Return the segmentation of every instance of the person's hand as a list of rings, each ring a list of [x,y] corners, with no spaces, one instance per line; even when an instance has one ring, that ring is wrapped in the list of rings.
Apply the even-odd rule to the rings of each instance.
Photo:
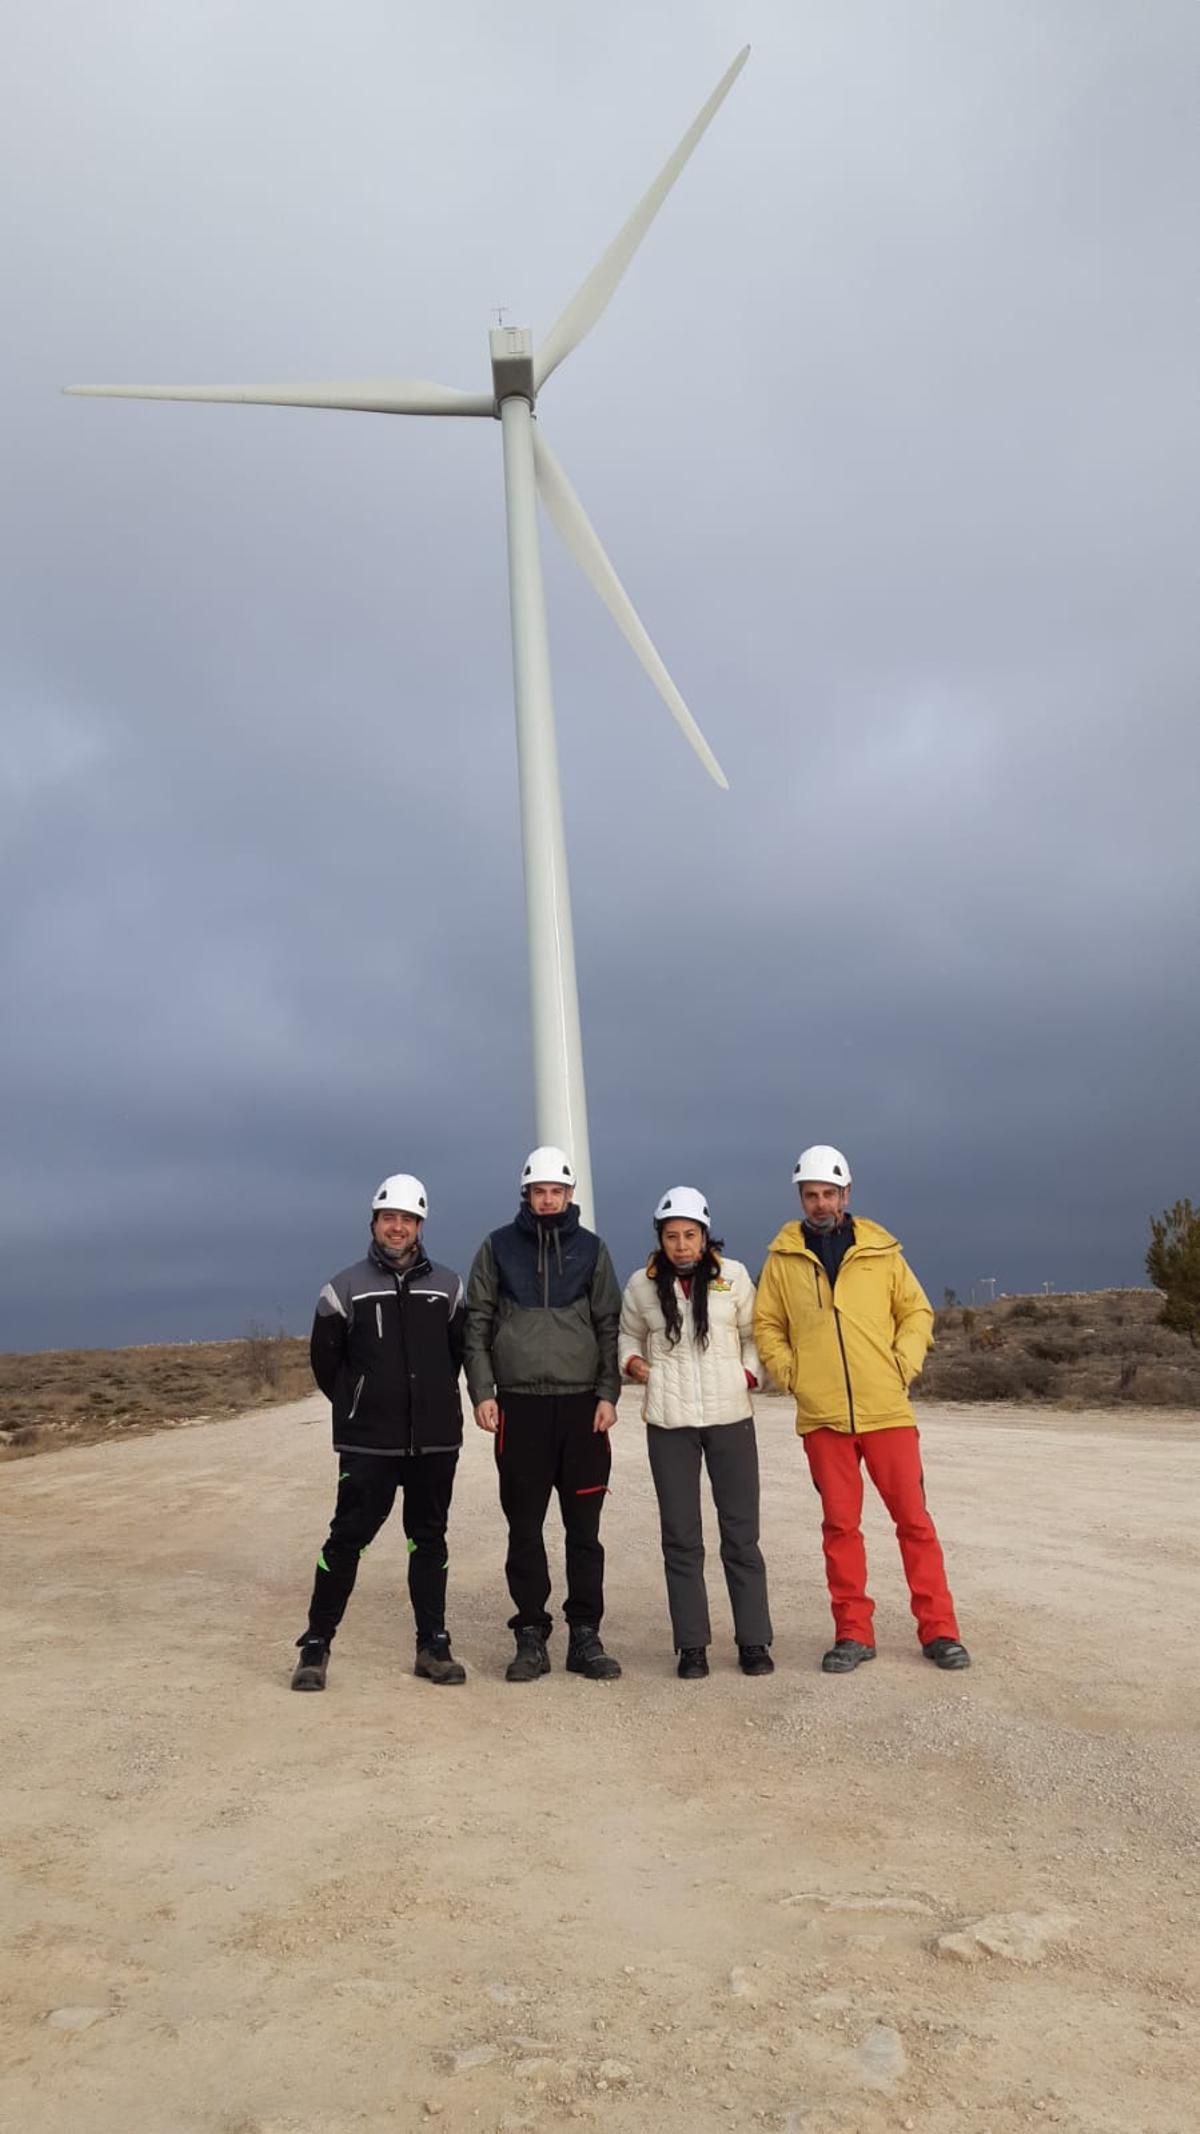
[[[498,1429],[500,1417],[498,1402],[493,1398],[477,1404],[474,1409],[475,1422],[479,1428],[494,1435]]]
[[[747,1389],[752,1391],[758,1389],[758,1380],[754,1373],[747,1367],[743,1366],[745,1376],[747,1385]]]
[[[631,1355],[624,1365],[624,1374],[633,1382],[643,1385],[648,1383],[651,1375],[649,1367],[645,1360],[639,1355]]]
[[[616,1423],[617,1419],[616,1407],[610,1401],[600,1400],[596,1408],[593,1427],[595,1433],[608,1433]]]

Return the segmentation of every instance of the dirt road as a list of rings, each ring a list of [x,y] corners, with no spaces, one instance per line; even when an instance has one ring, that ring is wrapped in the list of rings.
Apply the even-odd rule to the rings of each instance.
[[[851,1679],[815,1671],[827,1634],[816,1504],[784,1402],[759,1405],[778,1672],[765,1682],[737,1675],[716,1566],[714,1674],[698,1685],[674,1679],[642,1429],[625,1399],[609,1510],[609,1643],[627,1670],[618,1685],[590,1685],[559,1672],[529,1688],[506,1687],[502,1535],[487,1444],[471,1431],[452,1522],[451,1624],[470,1682],[444,1691],[413,1680],[398,1526],[369,1555],[321,1697],[294,1697],[286,1686],[333,1477],[323,1402],[10,1465],[3,1471],[5,1781],[0,2128],[32,2134],[408,2134],[408,2130],[789,2130],[789,2134],[1008,2134],[1048,2125],[1080,2134],[1194,2134],[1200,2119],[1197,1759],[1200,1419],[1133,1412],[1120,1419],[944,1407],[923,1417],[928,1482],[975,1668],[940,1676],[917,1650],[890,1532],[876,1503],[868,1518],[881,1657]]]

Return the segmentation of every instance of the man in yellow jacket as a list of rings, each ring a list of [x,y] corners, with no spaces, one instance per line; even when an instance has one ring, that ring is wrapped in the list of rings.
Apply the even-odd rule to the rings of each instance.
[[[933,1312],[896,1239],[876,1223],[848,1214],[851,1174],[844,1155],[827,1144],[805,1149],[792,1172],[802,1203],[802,1220],[787,1223],[773,1240],[758,1287],[753,1327],[759,1352],[772,1377],[796,1398],[796,1423],[822,1503],[824,1551],[836,1640],[821,1662],[825,1673],[848,1673],[875,1656],[872,1602],[866,1590],[866,1559],[861,1527],[864,1465],[894,1521],[922,1650],[939,1668],[957,1670],[971,1664],[959,1634],[937,1534],[926,1506],[917,1427],[906,1389],[919,1373],[932,1338]]]

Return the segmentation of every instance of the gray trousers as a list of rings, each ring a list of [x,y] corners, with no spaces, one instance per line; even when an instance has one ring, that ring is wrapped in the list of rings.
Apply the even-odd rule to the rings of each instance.
[[[705,1556],[700,1491],[701,1462],[707,1466],[720,1532],[720,1551],[733,1613],[735,1638],[739,1646],[772,1642],[765,1568],[759,1545],[759,1471],[754,1421],[749,1418],[735,1423],[698,1428],[647,1427],[649,1458],[659,1506],[668,1598],[675,1648],[708,1647],[712,1635],[704,1573]]]

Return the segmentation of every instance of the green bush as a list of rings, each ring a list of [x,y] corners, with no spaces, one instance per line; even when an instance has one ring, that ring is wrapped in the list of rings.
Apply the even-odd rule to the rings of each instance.
[[[1193,1209],[1190,1199],[1182,1199],[1158,1218],[1151,1218],[1152,1242],[1144,1260],[1151,1282],[1165,1295],[1159,1323],[1188,1337],[1193,1345],[1200,1343],[1200,1213]]]

